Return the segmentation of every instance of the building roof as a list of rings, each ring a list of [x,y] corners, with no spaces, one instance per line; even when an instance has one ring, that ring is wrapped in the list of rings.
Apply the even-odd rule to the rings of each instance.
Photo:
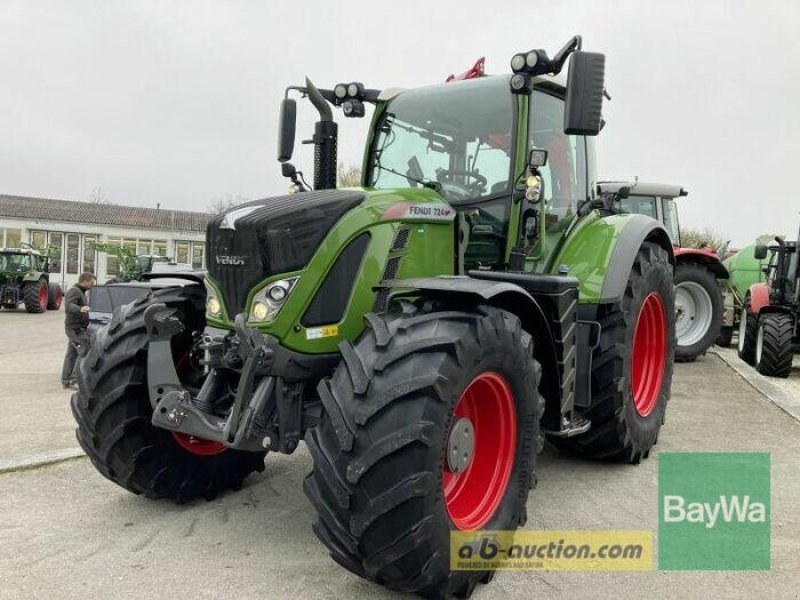
[[[26,197],[0,194],[0,217],[118,226],[125,227],[204,232],[211,215],[199,212],[138,207],[87,202]]]

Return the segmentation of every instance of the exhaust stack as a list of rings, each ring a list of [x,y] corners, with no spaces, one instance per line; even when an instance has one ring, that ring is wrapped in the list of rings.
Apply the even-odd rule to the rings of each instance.
[[[315,123],[314,135],[312,140],[315,146],[314,155],[314,181],[313,185],[315,190],[330,189],[335,189],[337,181],[337,155],[338,125],[333,119],[330,106],[323,96],[310,80],[306,77],[306,91],[310,100],[320,115],[320,120]]]

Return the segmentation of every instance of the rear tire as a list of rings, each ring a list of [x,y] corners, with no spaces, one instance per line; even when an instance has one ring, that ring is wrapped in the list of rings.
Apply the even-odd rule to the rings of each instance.
[[[244,478],[253,471],[264,471],[264,454],[212,448],[214,442],[200,441],[194,446],[190,440],[174,437],[172,433],[153,426],[151,422],[152,411],[147,386],[146,360],[149,340],[144,324],[144,309],[159,301],[175,311],[187,329],[172,340],[174,357],[184,356],[193,343],[192,332],[202,330],[205,322],[204,293],[202,286],[186,286],[153,291],[146,297],[116,310],[110,323],[94,335],[88,355],[81,361],[78,376],[79,391],[71,398],[72,412],[78,424],[76,435],[81,446],[102,475],[131,492],[153,498],[168,498],[181,503],[199,497],[210,499],[226,489],[239,490]],[[193,371],[183,376],[197,385],[197,373]]]
[[[341,343],[343,360],[331,378],[322,381],[318,388],[325,409],[319,425],[305,436],[315,464],[303,487],[319,515],[313,529],[338,563],[358,575],[392,589],[432,597],[469,596],[478,582],[491,580],[491,572],[449,571],[450,532],[461,524],[464,529],[514,530],[526,522],[526,499],[535,479],[533,473],[544,402],[538,392],[540,369],[533,357],[532,341],[515,315],[489,306],[453,311],[418,310],[407,304],[403,313],[366,316],[369,326],[355,344]],[[447,454],[463,413],[460,408],[476,385],[493,381],[502,392],[480,392],[476,412],[465,413],[476,420],[474,434],[475,450],[468,467],[460,475],[450,469]],[[483,485],[475,487],[469,473],[483,472],[483,466],[495,474],[481,479]],[[501,434],[499,423],[513,424],[515,435]],[[481,416],[491,398],[500,408]]]
[[[25,308],[28,313],[41,313],[45,311],[47,304],[47,282],[43,279],[26,283],[23,289],[23,300]]]
[[[59,310],[62,304],[63,298],[63,291],[60,285],[50,282],[48,285],[48,293],[47,310]]]
[[[716,278],[708,268],[696,263],[685,263],[677,266],[675,270],[674,282],[676,289],[676,305],[680,313],[677,318],[676,327],[677,343],[675,351],[675,360],[681,362],[692,361],[706,352],[718,337],[722,323],[724,309],[721,290]]]
[[[760,316],[758,323],[758,329],[756,339],[755,366],[758,372],[766,376],[786,378],[791,372],[794,353],[793,342],[794,320],[790,314],[768,313]]]
[[[740,316],[740,325],[738,343],[738,357],[750,365],[755,365],[756,342],[758,323],[758,315],[751,314],[750,310],[750,298],[746,297]]]
[[[716,340],[716,345],[723,347],[731,347],[732,339],[734,328],[733,326],[722,326],[719,334]]]
[[[592,405],[585,414],[592,422],[591,428],[584,434],[568,438],[552,438],[552,444],[594,459],[621,460],[636,463],[648,456],[663,423],[670,393],[675,347],[675,320],[668,316],[674,314],[675,294],[672,279],[672,269],[667,251],[652,242],[644,242],[636,257],[621,304],[600,306],[601,339],[592,356]],[[657,353],[645,352],[647,341],[645,330],[656,331],[655,337],[650,340]],[[640,349],[634,354],[634,345]]]

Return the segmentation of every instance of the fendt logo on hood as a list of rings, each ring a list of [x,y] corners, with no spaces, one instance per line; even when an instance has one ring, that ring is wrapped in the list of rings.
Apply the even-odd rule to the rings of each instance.
[[[245,256],[237,255],[215,255],[216,265],[237,266],[244,266],[246,262]]]

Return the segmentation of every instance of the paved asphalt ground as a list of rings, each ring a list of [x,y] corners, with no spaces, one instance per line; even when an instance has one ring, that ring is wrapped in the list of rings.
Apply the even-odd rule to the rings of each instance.
[[[334,564],[311,532],[313,510],[301,491],[301,480],[310,467],[310,457],[303,447],[294,456],[268,455],[266,472],[250,477],[242,490],[210,502],[200,501],[181,507],[137,497],[104,480],[84,457],[43,467],[0,473],[0,598],[301,598],[390,598],[391,593],[356,578]],[[744,380],[714,353],[694,363],[676,366],[672,399],[656,451],[768,451],[772,457],[772,570],[767,572],[521,573],[498,574],[491,586],[479,586],[475,599],[554,597],[581,598],[797,598],[800,582],[800,424]],[[0,424],[0,461],[76,447],[67,393],[60,388],[59,373],[65,343],[61,312],[38,315],[0,312],[0,399],[4,414]],[[599,464],[568,458],[549,449],[540,459],[539,486],[528,501],[529,528],[568,529],[657,529],[657,452],[639,467]],[[788,386],[800,385],[800,369],[796,369]]]

